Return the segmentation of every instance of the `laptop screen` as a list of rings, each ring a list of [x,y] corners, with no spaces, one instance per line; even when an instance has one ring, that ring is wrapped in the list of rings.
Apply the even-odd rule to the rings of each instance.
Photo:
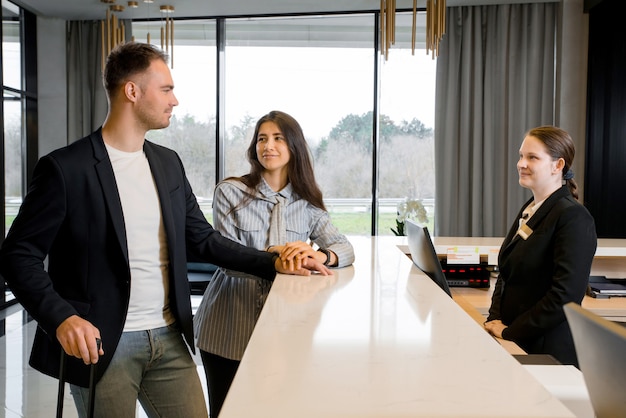
[[[422,271],[426,274],[443,290],[451,297],[451,292],[448,283],[444,274],[427,227],[423,227],[412,221],[407,219],[405,223],[407,234],[409,250],[413,263]]]

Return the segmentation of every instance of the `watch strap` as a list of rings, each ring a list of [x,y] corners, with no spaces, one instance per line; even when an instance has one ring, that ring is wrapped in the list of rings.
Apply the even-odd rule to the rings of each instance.
[[[329,250],[320,248],[318,251],[321,252],[326,255],[326,260],[323,264],[327,267],[330,263],[331,259],[330,251]]]

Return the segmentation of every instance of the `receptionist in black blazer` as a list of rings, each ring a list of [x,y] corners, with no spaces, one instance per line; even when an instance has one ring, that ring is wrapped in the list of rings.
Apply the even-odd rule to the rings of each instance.
[[[550,354],[563,364],[578,365],[573,341],[562,306],[569,302],[581,303],[586,291],[590,271],[597,244],[594,220],[585,207],[577,201],[578,193],[571,168],[575,152],[573,141],[567,132],[557,127],[543,126],[529,130],[520,148],[517,166],[520,185],[531,190],[534,196],[522,207],[501,247],[498,260],[500,272],[495,287],[485,329],[493,335],[515,342],[529,354]]]

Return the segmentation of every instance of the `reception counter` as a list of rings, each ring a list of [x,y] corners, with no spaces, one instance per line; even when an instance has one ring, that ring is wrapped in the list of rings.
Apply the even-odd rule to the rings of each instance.
[[[414,266],[402,249],[403,237],[350,237],[357,253],[354,266],[336,270],[334,275],[305,277],[278,275],[260,317],[219,418],[244,417],[490,417],[574,417],[573,413],[555,397],[452,299]]]
[[[626,278],[626,239],[598,239],[598,245],[592,266],[591,274],[615,278]],[[487,260],[490,254],[493,258],[498,252],[503,238],[467,238],[445,237],[434,237],[433,241],[437,252],[440,257],[445,257],[449,248],[457,246],[477,247],[483,261]],[[586,296],[582,302],[582,306],[600,316],[613,321],[626,322],[626,297],[615,297],[600,299]],[[491,297],[495,284],[495,278],[491,278],[491,287],[482,289],[458,288],[451,288],[453,296],[458,303],[472,306],[482,315],[486,317],[491,303]],[[408,246],[400,245],[404,252],[408,254]]]

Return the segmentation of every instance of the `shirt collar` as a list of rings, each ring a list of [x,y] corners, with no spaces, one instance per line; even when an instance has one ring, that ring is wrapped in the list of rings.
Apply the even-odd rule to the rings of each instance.
[[[266,198],[273,201],[276,195],[280,195],[288,201],[290,201],[293,194],[293,189],[291,183],[288,183],[283,189],[278,192],[274,191],[267,183],[263,177],[259,187],[259,192]]]

